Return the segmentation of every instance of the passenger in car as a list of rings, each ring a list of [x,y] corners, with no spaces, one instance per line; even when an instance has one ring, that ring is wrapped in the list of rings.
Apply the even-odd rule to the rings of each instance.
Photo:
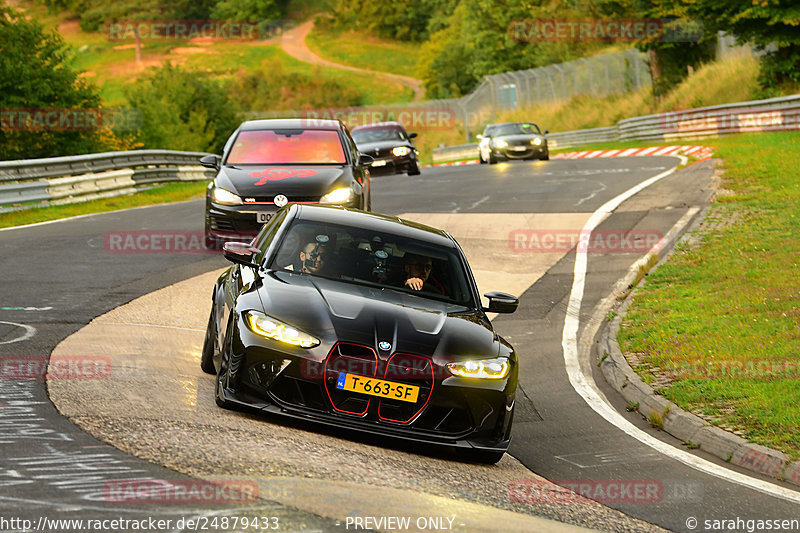
[[[408,253],[404,255],[404,269],[406,278],[403,285],[417,291],[424,290],[423,291],[445,295],[444,287],[435,278],[429,277],[433,268],[433,263],[431,258],[416,254]]]

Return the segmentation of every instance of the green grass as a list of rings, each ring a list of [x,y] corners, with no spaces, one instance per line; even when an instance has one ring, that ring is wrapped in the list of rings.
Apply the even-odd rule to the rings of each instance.
[[[676,378],[659,392],[682,407],[699,412],[720,426],[738,431],[753,442],[779,449],[795,458],[800,458],[800,266],[800,161],[800,137],[795,132],[740,135],[704,141],[715,148],[715,156],[724,159],[725,174],[722,187],[730,193],[718,197],[696,244],[679,246],[668,262],[648,275],[647,284],[637,293],[617,338],[624,352],[640,354],[642,363],[636,370],[650,383],[658,373]]]
[[[420,49],[420,45],[403,41],[392,41],[368,35],[360,31],[341,32],[315,26],[306,41],[310,49],[320,56],[331,61],[352,66],[407,76],[416,77],[417,65]]]
[[[0,213],[0,227],[10,227],[49,221],[89,214],[113,211],[143,206],[176,202],[201,198],[204,194],[208,182],[169,183],[153,187],[134,194],[73,204],[36,208],[6,213]]]

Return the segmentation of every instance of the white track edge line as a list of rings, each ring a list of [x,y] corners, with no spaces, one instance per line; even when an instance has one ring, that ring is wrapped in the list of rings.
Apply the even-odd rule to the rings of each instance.
[[[633,425],[605,401],[592,385],[590,379],[582,372],[579,361],[577,344],[580,310],[586,279],[587,255],[586,251],[576,251],[573,282],[566,313],[562,337],[562,346],[566,370],[572,387],[596,413],[628,435],[662,454],[697,470],[724,480],[731,481],[766,494],[792,502],[800,503],[800,493],[786,488],[739,473],[683,451],[659,440]],[[582,233],[594,230],[601,221],[625,200],[663,178],[675,172],[678,167],[674,167],[644,181],[607,202],[594,212],[583,228]],[[681,164],[685,165],[688,160],[685,156],[678,156],[681,160]]]

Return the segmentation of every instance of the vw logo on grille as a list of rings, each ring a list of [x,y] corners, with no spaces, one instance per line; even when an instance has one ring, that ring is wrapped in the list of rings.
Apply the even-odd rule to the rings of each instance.
[[[277,207],[281,207],[285,206],[288,202],[288,198],[284,195],[283,194],[279,194],[274,197],[274,203]]]
[[[383,351],[388,351],[390,350],[392,346],[390,342],[384,341],[380,341],[378,347]]]

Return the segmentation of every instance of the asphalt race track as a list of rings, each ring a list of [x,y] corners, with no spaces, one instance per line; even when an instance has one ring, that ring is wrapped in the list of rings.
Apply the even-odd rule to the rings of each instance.
[[[731,467],[654,429],[636,413],[626,413],[624,400],[599,375],[591,345],[618,282],[658,238],[675,226],[688,227],[708,203],[714,188],[710,161],[667,174],[680,161],[674,157],[631,157],[587,160],[561,160],[425,169],[420,177],[382,177],[373,179],[373,209],[448,229],[464,247],[482,292],[496,289],[522,295],[518,312],[494,319],[499,331],[516,346],[521,361],[519,393],[511,452],[493,467],[457,461],[448,451],[423,449],[304,424],[221,410],[212,402],[213,379],[199,371],[199,355],[214,276],[227,262],[216,254],[164,251],[164,240],[139,240],[135,250],[118,247],[120,236],[182,235],[189,239],[202,231],[203,201],[158,206],[0,231],[0,266],[4,274],[0,303],[0,488],[0,519],[19,518],[32,523],[0,523],[0,530],[72,531],[75,527],[44,527],[41,518],[173,520],[164,531],[192,530],[179,518],[276,517],[279,531],[409,530],[506,531],[555,531],[565,524],[609,531],[708,531],[706,520],[752,520],[800,519],[800,495],[788,487],[745,471],[757,488],[732,482],[726,474],[689,466],[701,458],[724,470]],[[597,389],[633,426],[696,459],[675,460],[601,418],[571,384],[562,347],[566,315],[578,318],[578,370],[594,378]],[[257,501],[119,501],[116,488],[155,481],[191,487],[200,480],[257,488]],[[659,174],[662,178],[604,215],[596,233],[605,239],[586,253],[586,278],[579,312],[568,308],[577,263],[572,239],[606,201]],[[60,357],[94,365],[97,375],[46,380],[36,371],[53,352]],[[589,485],[603,505],[578,499],[549,485],[544,479],[570,486]],[[411,516],[410,527],[365,518]],[[255,530],[216,523],[212,530]]]

